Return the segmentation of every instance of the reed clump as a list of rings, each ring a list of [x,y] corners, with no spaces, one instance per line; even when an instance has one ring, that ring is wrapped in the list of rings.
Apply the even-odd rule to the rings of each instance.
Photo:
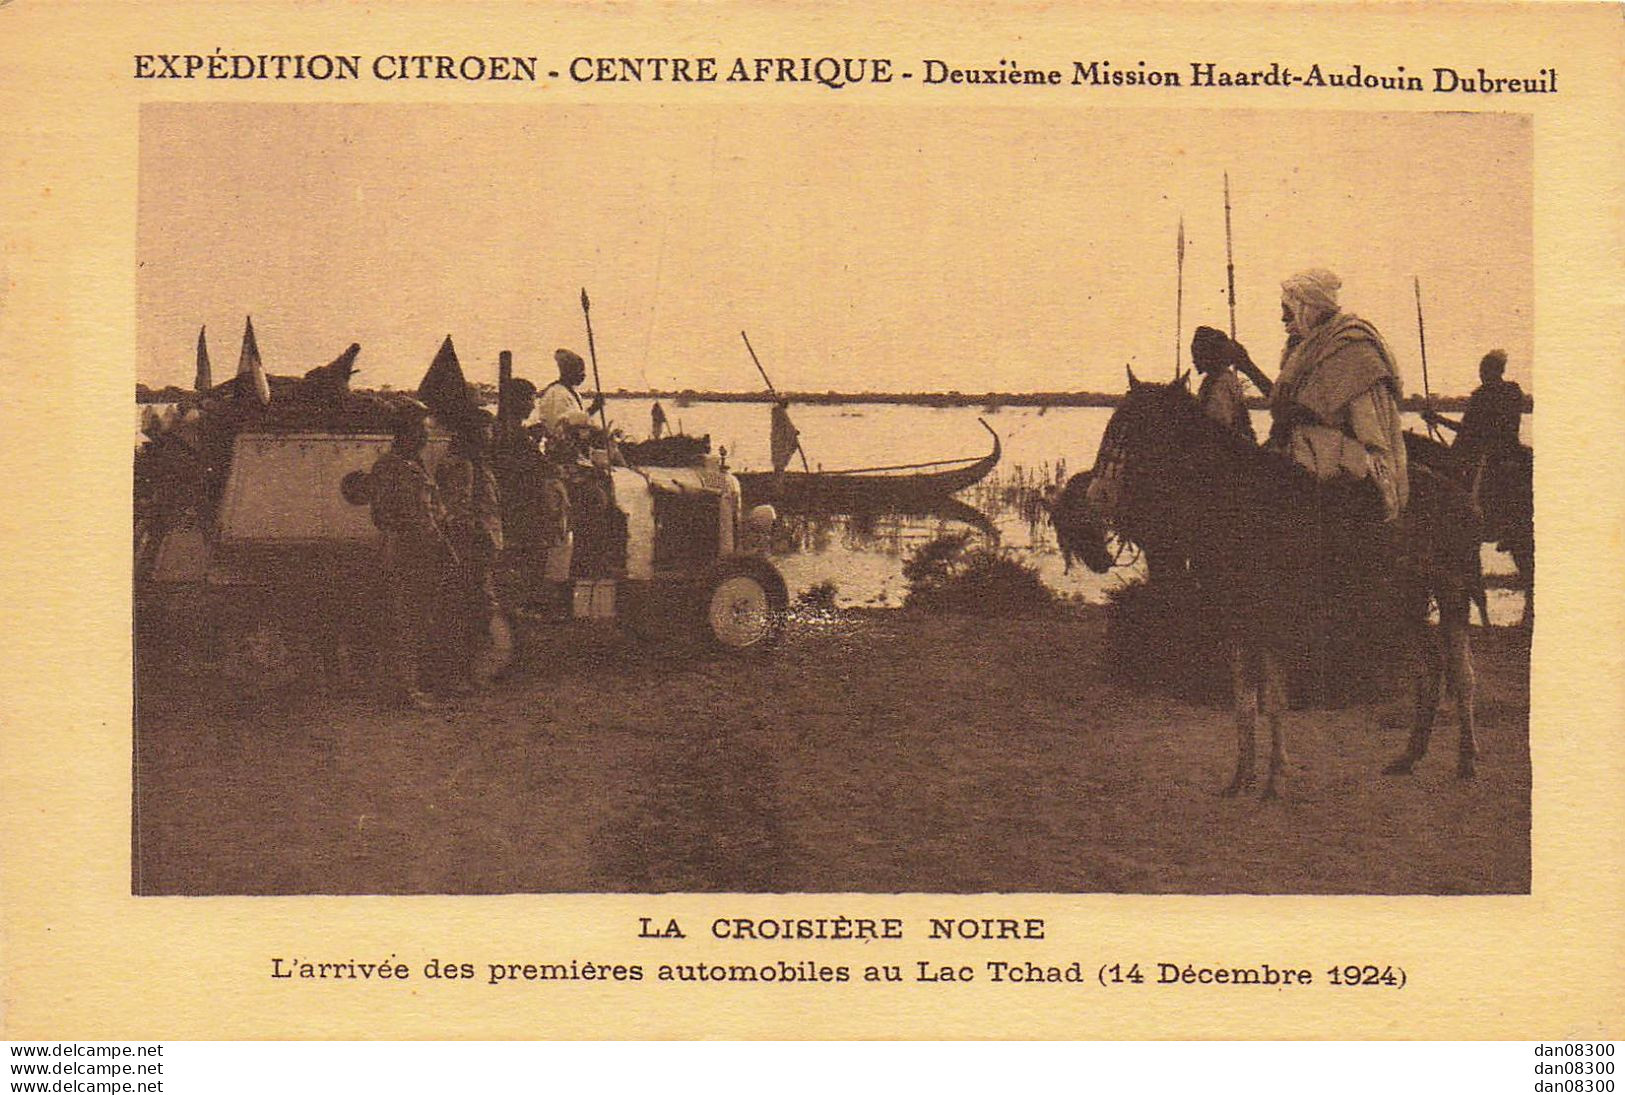
[[[903,575],[909,587],[904,606],[928,611],[991,616],[1023,615],[1054,608],[1056,596],[1043,582],[1036,568],[1024,563],[1009,552],[975,542],[970,532],[943,534],[915,549],[904,563]]]

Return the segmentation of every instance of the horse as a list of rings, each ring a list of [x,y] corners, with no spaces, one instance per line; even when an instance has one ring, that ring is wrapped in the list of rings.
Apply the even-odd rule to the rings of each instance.
[[[1419,651],[1423,664],[1408,747],[1384,772],[1405,775],[1426,755],[1443,683],[1448,681],[1459,718],[1457,777],[1473,778],[1476,763],[1469,611],[1479,536],[1468,491],[1425,468],[1413,470],[1409,504],[1398,522],[1385,523],[1370,484],[1350,479],[1320,482],[1282,453],[1259,446],[1205,415],[1183,379],[1168,385],[1139,382],[1130,370],[1128,392],[1107,423],[1087,492],[1089,507],[1121,534],[1168,559],[1189,560],[1190,575],[1216,613],[1228,648],[1238,743],[1235,774],[1222,793],[1230,797],[1254,786],[1256,717],[1265,714],[1272,744],[1263,797],[1277,797],[1287,759],[1285,746],[1286,666],[1314,646],[1317,627],[1366,628],[1371,653],[1405,645]],[[1441,642],[1428,642],[1427,618],[1430,601],[1439,609]],[[1375,603],[1377,612],[1349,613],[1348,605]]]
[[[1480,459],[1475,463],[1465,461],[1452,447],[1432,438],[1406,432],[1408,458],[1413,467],[1421,465],[1460,484],[1471,492],[1473,502],[1483,519],[1479,522],[1482,542],[1494,543],[1498,549],[1511,555],[1525,596],[1521,626],[1529,627],[1534,617],[1534,547],[1532,489],[1532,450],[1526,446]],[[1489,626],[1485,591],[1481,583],[1472,593],[1484,626]]]

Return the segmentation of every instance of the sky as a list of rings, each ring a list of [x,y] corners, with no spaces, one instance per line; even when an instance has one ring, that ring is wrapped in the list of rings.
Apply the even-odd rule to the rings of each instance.
[[[887,107],[173,103],[143,106],[138,212],[138,381],[190,385],[198,327],[206,326],[217,381],[235,369],[244,317],[250,314],[269,371],[300,374],[360,342],[358,386],[414,387],[448,333],[470,380],[494,381],[498,351],[512,350],[517,374],[550,381],[556,346],[589,354],[579,292],[587,289],[603,387],[758,391],[762,385],[739,334],[745,330],[775,384],[784,390],[969,391],[1120,390],[1126,363],[1146,380],[1169,376],[1198,322],[1228,328],[1223,178],[1230,173],[1239,338],[1271,375],[1281,354],[1280,280],[1306,266],[1326,266],[1343,278],[1343,308],[1373,321],[1394,347],[1410,393],[1423,390],[1414,280],[1420,278],[1431,389],[1438,395],[1470,392],[1486,349],[1509,351],[1508,377],[1533,390],[1532,130],[1526,116],[1493,114]],[[1175,244],[1182,217],[1186,240],[1181,309]]]

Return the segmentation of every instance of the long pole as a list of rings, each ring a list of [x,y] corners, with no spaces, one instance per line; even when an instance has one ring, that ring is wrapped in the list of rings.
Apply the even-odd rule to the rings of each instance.
[[[1185,252],[1185,238],[1182,215],[1179,222],[1176,251],[1177,259],[1176,322],[1176,360],[1174,376],[1177,381],[1180,372],[1182,357],[1182,317],[1183,271]]]
[[[1423,310],[1420,292],[1419,276],[1413,278],[1413,283],[1417,309],[1418,325],[1424,387],[1424,394],[1431,411],[1431,392],[1428,371]],[[1427,426],[1429,436],[1438,439],[1439,433],[1437,426],[1428,417]]]
[[[754,363],[762,377],[770,393],[777,397],[778,393],[761,363],[749,340],[745,331],[741,330],[741,336]]]
[[[741,336],[754,363],[762,377],[770,393],[777,400],[779,395],[759,359],[751,344],[745,331],[741,329]],[[810,467],[798,435],[797,440],[797,453],[803,465],[804,471],[810,472]]]
[[[593,371],[594,384],[597,391],[600,422],[606,445],[608,442],[607,418],[601,383],[590,316],[590,302],[587,292],[583,286],[581,293],[581,300],[589,343],[589,353]]]
[[[1231,219],[1231,207],[1230,188],[1227,171],[1224,175],[1225,226],[1226,234],[1227,266],[1227,282],[1230,328],[1229,333],[1233,342],[1237,336],[1236,311],[1236,298],[1234,272],[1233,241]]]

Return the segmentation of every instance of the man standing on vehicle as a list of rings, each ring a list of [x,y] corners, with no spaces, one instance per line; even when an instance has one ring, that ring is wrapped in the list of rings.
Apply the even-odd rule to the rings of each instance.
[[[379,666],[381,700],[387,704],[425,710],[436,706],[423,689],[422,675],[432,648],[432,623],[454,558],[445,534],[444,514],[436,485],[424,463],[423,452],[427,439],[427,411],[415,403],[398,413],[391,448],[375,461],[369,476],[372,523],[383,533],[381,569],[385,586],[386,608]]]
[[[559,377],[537,394],[532,431],[543,444],[544,457],[539,487],[546,559],[542,575],[566,598],[566,585],[574,569],[575,535],[580,500],[593,485],[578,464],[590,444],[593,431],[590,417],[602,408],[601,394],[585,407],[577,389],[586,380],[586,362],[572,350],[561,348],[554,353]]]
[[[580,355],[568,349],[560,348],[554,353],[559,375],[558,379],[547,385],[537,396],[533,426],[549,445],[576,445],[584,431],[590,428],[591,416],[598,413],[602,406],[602,394],[596,395],[590,405],[584,405],[578,390],[586,376],[586,365]]]

